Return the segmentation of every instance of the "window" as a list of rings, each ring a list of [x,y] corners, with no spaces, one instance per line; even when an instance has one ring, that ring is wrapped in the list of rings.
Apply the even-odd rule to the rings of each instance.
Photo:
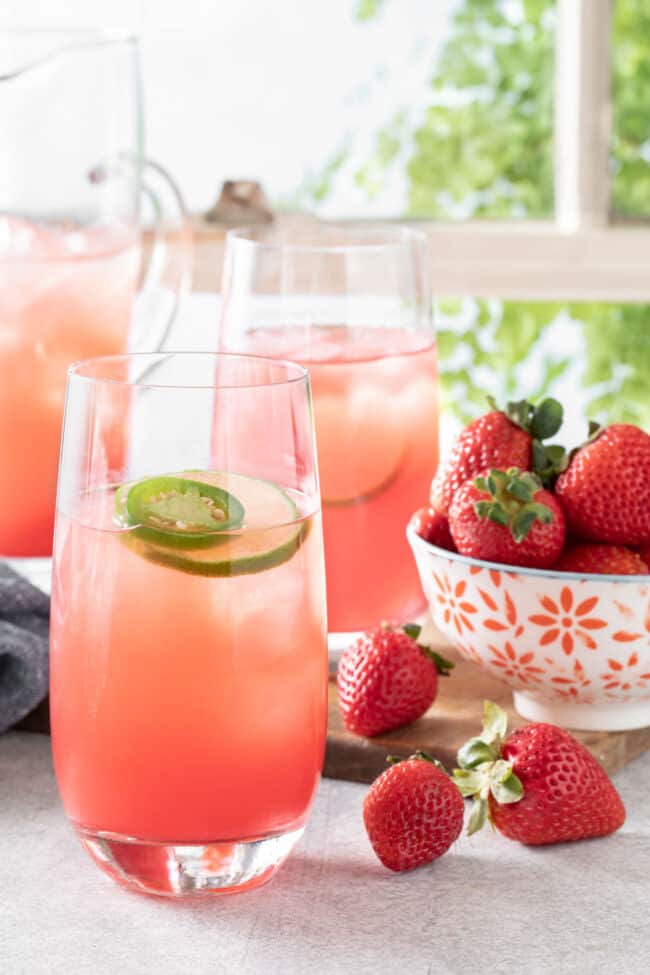
[[[650,10],[647,0],[329,0],[325,3],[284,0],[216,4],[211,0],[143,0],[142,28],[148,150],[176,175],[193,211],[208,209],[224,178],[259,178],[276,208],[310,209],[322,217],[342,219],[414,219],[429,231],[438,314],[443,388],[450,411],[463,418],[481,410],[485,389],[499,396],[580,391],[574,398],[584,414],[650,423]],[[8,0],[9,6],[24,12],[24,0]]]

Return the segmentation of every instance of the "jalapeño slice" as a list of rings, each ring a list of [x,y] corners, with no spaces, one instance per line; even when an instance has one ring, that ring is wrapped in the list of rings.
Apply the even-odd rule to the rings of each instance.
[[[196,545],[182,547],[170,540],[171,536],[138,527],[124,533],[123,541],[134,553],[150,562],[190,574],[211,577],[227,577],[262,572],[290,560],[304,542],[309,532],[309,522],[301,520],[298,509],[289,495],[274,483],[244,475],[209,471],[191,471],[178,475],[179,480],[200,479],[201,487],[213,487],[237,499],[246,514],[246,524],[236,526],[217,536],[219,548]],[[116,492],[116,520],[126,527],[130,520],[120,516],[120,509],[126,509],[126,498],[130,498],[131,485],[125,485]]]
[[[166,546],[189,549],[211,547],[223,542],[223,532],[236,528],[243,523],[244,509],[240,501],[232,494],[220,487],[197,480],[174,476],[160,476],[135,483],[128,490],[126,497],[118,491],[116,497],[116,514],[123,508],[122,516],[134,529],[134,533],[146,540]]]

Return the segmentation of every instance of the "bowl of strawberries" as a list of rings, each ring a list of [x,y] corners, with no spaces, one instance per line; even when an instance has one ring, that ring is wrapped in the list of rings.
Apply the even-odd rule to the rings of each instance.
[[[434,622],[460,654],[513,687],[515,708],[523,717],[584,730],[621,730],[650,726],[650,436],[637,426],[623,423],[590,427],[587,442],[570,451],[550,441],[562,424],[562,406],[549,398],[536,407],[525,401],[509,403],[505,410],[494,408],[462,430],[432,483],[429,505],[415,513],[406,530]]]

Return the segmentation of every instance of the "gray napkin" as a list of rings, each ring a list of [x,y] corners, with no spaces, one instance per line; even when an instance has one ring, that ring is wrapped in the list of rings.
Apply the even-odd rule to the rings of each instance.
[[[0,562],[0,733],[5,732],[29,713],[41,702],[48,692],[49,669],[49,597],[8,566]]]

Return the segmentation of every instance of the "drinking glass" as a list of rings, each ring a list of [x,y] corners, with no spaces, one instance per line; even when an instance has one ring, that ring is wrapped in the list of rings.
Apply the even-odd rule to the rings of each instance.
[[[104,871],[123,885],[148,893],[181,897],[245,890],[268,881],[302,833],[322,768],[327,712],[327,637],[323,545],[309,383],[306,371],[297,364],[252,357],[175,353],[96,358],[74,365],[69,372],[57,506],[51,620],[51,726],[56,775],[65,810],[84,848]],[[117,430],[126,449],[111,449]]]
[[[135,37],[90,30],[20,30],[0,32],[0,285],[0,555],[27,557],[51,555],[57,472],[66,372],[70,363],[83,357],[127,351],[127,345],[150,351],[160,347],[176,311],[179,295],[188,284],[190,243],[189,228],[179,191],[160,167],[143,161],[143,125],[138,43]],[[129,332],[141,263],[140,228],[143,197],[157,216],[158,233],[139,304],[147,325]]]
[[[426,608],[415,568],[404,534],[409,514],[425,503],[438,458],[436,357],[425,236],[404,228],[340,228],[323,224],[308,228],[235,230],[228,233],[223,276],[222,298],[221,349],[290,358],[308,367],[312,384],[321,484],[326,561],[329,626],[332,633],[344,633],[372,627],[384,620],[404,622]]]

